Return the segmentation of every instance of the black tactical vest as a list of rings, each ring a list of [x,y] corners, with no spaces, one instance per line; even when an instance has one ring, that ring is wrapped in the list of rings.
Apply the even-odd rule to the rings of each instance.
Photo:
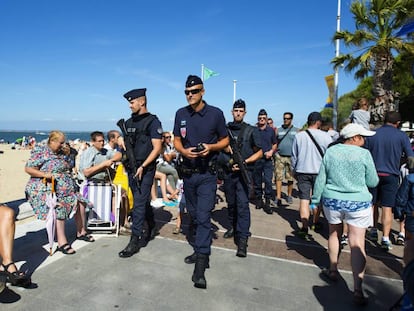
[[[151,140],[150,132],[149,127],[153,120],[154,120],[158,117],[149,113],[139,115],[134,115],[126,121],[126,129],[129,135],[133,136],[134,146],[133,144],[135,159],[136,161],[142,163],[148,156],[151,152],[153,148]]]

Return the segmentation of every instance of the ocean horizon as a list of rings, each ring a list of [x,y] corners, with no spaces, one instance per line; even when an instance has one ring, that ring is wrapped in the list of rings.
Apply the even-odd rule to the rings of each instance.
[[[51,131],[46,131],[34,130],[32,131],[28,130],[24,131],[10,130],[0,130],[0,141],[6,143],[14,143],[18,139],[24,137],[28,138],[30,136],[34,137],[38,143],[39,142],[48,139],[49,133]],[[62,131],[65,135],[67,141],[72,141],[78,139],[84,141],[90,141],[90,135],[91,131]],[[106,135],[106,133],[103,134]]]

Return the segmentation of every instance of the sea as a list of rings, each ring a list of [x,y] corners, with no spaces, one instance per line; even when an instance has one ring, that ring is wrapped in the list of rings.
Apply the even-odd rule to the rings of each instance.
[[[17,140],[23,138],[21,137],[26,137],[26,140],[30,136],[34,137],[37,143],[48,139],[49,132],[45,131],[0,131],[0,143],[13,143]],[[90,141],[90,132],[64,132],[67,141],[72,141],[78,139],[84,141]]]

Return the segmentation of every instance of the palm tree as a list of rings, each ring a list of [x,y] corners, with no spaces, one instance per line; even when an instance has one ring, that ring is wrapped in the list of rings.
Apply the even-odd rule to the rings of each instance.
[[[398,110],[398,93],[394,92],[392,83],[393,79],[393,73],[394,55],[404,52],[414,54],[414,44],[412,39],[404,40],[396,35],[398,31],[407,20],[414,15],[414,0],[356,0],[350,5],[350,10],[354,17],[356,30],[352,32],[345,30],[334,33],[334,40],[338,39],[343,41],[345,46],[355,48],[352,53],[342,54],[334,58],[331,62],[336,69],[339,66],[344,66],[344,70],[350,72],[355,71],[355,78],[359,80],[371,74],[373,75],[373,94],[375,98],[374,104],[371,108],[371,115],[374,123],[378,124],[383,122],[385,112],[393,110]]]

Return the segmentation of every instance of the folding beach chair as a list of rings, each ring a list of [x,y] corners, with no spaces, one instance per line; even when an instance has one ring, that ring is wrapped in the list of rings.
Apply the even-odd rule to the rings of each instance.
[[[89,214],[87,222],[87,229],[93,231],[107,231],[114,232],[118,237],[119,233],[119,222],[120,209],[122,197],[121,193],[122,189],[120,185],[116,185],[109,183],[88,181],[86,188],[86,196],[93,204],[93,209],[89,211]]]

